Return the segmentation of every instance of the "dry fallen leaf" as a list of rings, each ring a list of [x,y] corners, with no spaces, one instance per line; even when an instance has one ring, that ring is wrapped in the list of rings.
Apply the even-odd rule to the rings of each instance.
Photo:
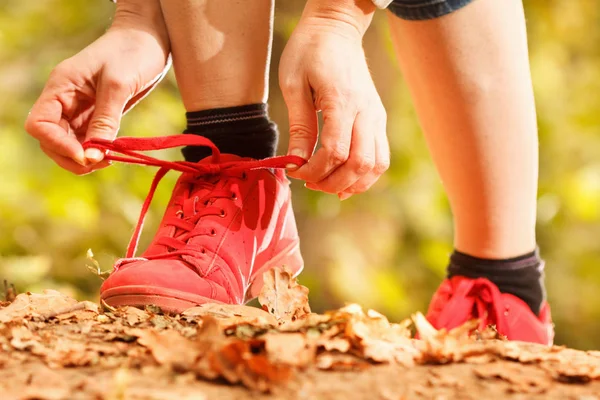
[[[102,271],[99,263],[94,257],[94,255],[91,249],[88,249],[86,255],[87,260],[89,261],[91,265],[87,265],[88,270],[99,277],[100,279],[104,280],[109,277],[111,273],[110,269],[109,271]]]
[[[147,321],[151,316],[145,311],[135,307],[124,307],[118,310],[119,315],[123,317],[129,326],[134,326],[142,322]]]
[[[350,342],[345,338],[337,338],[325,339],[319,338],[316,344],[321,347],[326,351],[337,351],[341,353],[345,353],[349,351],[351,347]]]
[[[293,366],[301,367],[307,365],[314,360],[316,353],[316,347],[311,345],[307,342],[306,335],[299,333],[268,333],[259,337],[264,341],[266,350],[269,360],[275,363],[281,363]]]
[[[32,332],[24,326],[20,326],[18,327],[13,327],[11,330],[11,339],[10,343],[13,348],[19,350],[30,350],[34,354],[42,355],[46,353],[46,348],[42,345],[38,336],[34,336]]]
[[[229,339],[223,346],[218,349],[207,354],[208,362],[212,370],[220,376],[224,377],[229,383],[241,383],[252,389],[264,392],[270,391],[273,385],[286,381],[292,376],[292,368],[288,365],[271,362],[267,357],[264,351],[264,342],[259,340],[254,340],[244,341],[237,339]]]
[[[240,305],[235,305],[215,303],[208,303],[190,308],[184,311],[182,315],[189,317],[194,317],[211,316],[221,321],[221,325],[224,329],[230,326],[244,323],[257,325],[276,326],[277,322],[274,316],[263,310],[255,307]]]
[[[6,323],[7,322],[27,317],[38,317],[55,314],[57,310],[68,310],[78,304],[76,300],[65,295],[57,291],[51,290],[45,290],[43,294],[27,293],[19,294],[11,304],[4,308],[0,309],[0,322]]]
[[[265,341],[258,339],[242,340],[234,337],[228,338],[224,336],[217,320],[211,317],[204,317],[203,322],[195,342],[202,353],[193,369],[197,375],[207,379],[214,379],[222,377],[231,383],[240,383],[252,389],[265,392],[270,391],[273,385],[287,380],[291,377],[292,369],[289,365],[271,361],[267,356]]]
[[[127,333],[138,338],[138,343],[150,350],[154,358],[159,364],[167,366],[175,370],[190,371],[200,354],[200,350],[195,342],[184,337],[178,332],[174,330],[166,330],[161,332],[151,329],[129,329]]]
[[[417,357],[418,353],[411,340],[406,337],[405,327],[402,327],[395,324],[390,324],[386,317],[377,312],[370,310],[365,313],[360,306],[354,305],[349,305],[339,311],[350,316],[346,324],[344,335],[353,343],[355,348],[360,351],[363,357],[376,362],[397,363],[408,367],[414,365],[414,358]]]
[[[290,272],[285,269],[279,268],[274,268],[265,272],[263,277],[264,285],[259,295],[258,299],[263,309],[274,315],[280,323],[284,323],[293,321],[311,312],[308,302],[308,288],[298,284]]]
[[[438,333],[437,329],[432,326],[422,313],[418,312],[412,316],[412,318],[416,328],[419,336],[421,340],[426,340],[434,338]]]

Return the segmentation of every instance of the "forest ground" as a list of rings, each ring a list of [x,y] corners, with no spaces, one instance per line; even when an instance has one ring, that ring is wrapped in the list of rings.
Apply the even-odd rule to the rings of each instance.
[[[209,304],[192,308],[179,315],[167,315],[153,306],[143,310],[130,307],[115,309],[90,302],[79,302],[58,292],[48,290],[41,294],[25,293],[17,295],[8,287],[6,299],[0,303],[0,399],[110,399],[374,399],[389,400],[412,399],[510,399],[549,398],[587,400],[600,399],[600,352],[574,350],[557,346],[551,347],[503,340],[491,326],[479,332],[475,320],[449,332],[435,330],[420,313],[398,324],[390,323],[382,314],[353,305],[323,314],[310,313],[306,288],[300,285],[284,270],[276,269],[265,276],[265,287],[259,298],[264,310],[252,307]]]

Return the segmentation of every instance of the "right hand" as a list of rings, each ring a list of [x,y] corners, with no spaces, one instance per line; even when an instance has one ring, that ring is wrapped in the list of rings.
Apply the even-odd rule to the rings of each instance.
[[[289,111],[290,135],[288,154],[297,155],[309,161],[302,167],[287,170],[290,177],[306,181],[306,188],[336,194],[342,200],[369,189],[390,165],[390,153],[386,130],[386,113],[371,77],[362,46],[363,36],[370,23],[375,7],[370,0],[309,0],[298,24],[286,45],[280,61],[279,71],[282,93]],[[318,130],[317,110],[322,110],[323,122],[322,133]],[[322,146],[314,153],[318,140]]]
[[[60,63],[52,72],[40,96],[31,110],[25,124],[26,131],[40,142],[41,149],[61,167],[79,175],[110,165],[98,149],[90,148],[84,151],[82,143],[92,138],[102,138],[112,140],[116,137],[122,115],[148,94],[163,77],[170,67],[169,43],[158,1],[158,9],[152,12],[151,8],[131,7],[135,1],[118,1],[113,25],[105,34],[76,55]]]

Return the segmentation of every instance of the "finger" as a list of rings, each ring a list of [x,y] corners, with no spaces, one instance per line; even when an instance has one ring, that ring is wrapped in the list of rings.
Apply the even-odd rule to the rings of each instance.
[[[39,141],[41,145],[53,152],[72,159],[81,165],[85,165],[84,150],[79,142],[69,129],[69,124],[63,117],[63,107],[61,102],[56,96],[45,90],[32,108],[25,122],[25,129],[28,133]]]
[[[96,96],[95,110],[89,123],[87,132],[85,137],[86,141],[95,138],[101,138],[111,140],[116,138],[125,105],[132,96],[132,91],[129,86],[120,78],[118,74],[104,73],[99,80]],[[85,157],[92,164],[100,162],[104,157],[104,153],[95,148],[89,148],[85,150]]]
[[[67,170],[77,175],[83,175],[88,174],[94,171],[99,169],[104,168],[110,165],[110,161],[104,160],[101,162],[94,165],[87,166],[83,166],[77,163],[70,158],[61,155],[43,146],[41,146],[42,151],[58,165],[62,168]]]
[[[345,190],[354,184],[360,179],[371,172],[375,164],[376,152],[376,148],[372,122],[367,113],[357,113],[352,130],[352,134],[350,152],[348,159],[345,163],[324,179],[319,182],[311,184],[306,184],[308,188],[329,193],[339,193]]]
[[[94,112],[94,107],[93,105],[78,113],[75,117],[69,120],[69,124],[79,142],[82,143],[85,141],[85,136],[87,132],[89,123],[92,116]]]
[[[371,126],[382,126],[382,128],[377,129],[377,133],[375,136],[375,163],[371,171],[351,186],[342,192],[338,194],[340,200],[344,200],[352,196],[353,194],[362,193],[370,189],[390,166],[390,150],[386,130],[385,117],[383,117],[383,122],[376,123]]]
[[[293,177],[304,180],[309,183],[316,183],[321,181],[331,174],[348,160],[351,144],[353,123],[357,113],[350,108],[336,105],[335,108],[323,107],[323,129],[321,135],[321,146],[314,155],[309,159],[307,164],[290,174]]]
[[[305,159],[309,159],[313,154],[318,138],[318,122],[311,91],[309,85],[295,80],[291,80],[281,84],[282,93],[288,110],[289,126],[289,137],[288,154],[299,156]],[[293,171],[298,168],[294,163],[287,166],[289,171]]]

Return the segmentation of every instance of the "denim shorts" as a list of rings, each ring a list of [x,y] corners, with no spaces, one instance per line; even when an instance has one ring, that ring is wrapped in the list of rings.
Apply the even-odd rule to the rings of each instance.
[[[423,20],[437,18],[455,11],[463,7],[474,0],[394,0],[388,7],[388,9],[397,16],[403,19],[412,20]]]

